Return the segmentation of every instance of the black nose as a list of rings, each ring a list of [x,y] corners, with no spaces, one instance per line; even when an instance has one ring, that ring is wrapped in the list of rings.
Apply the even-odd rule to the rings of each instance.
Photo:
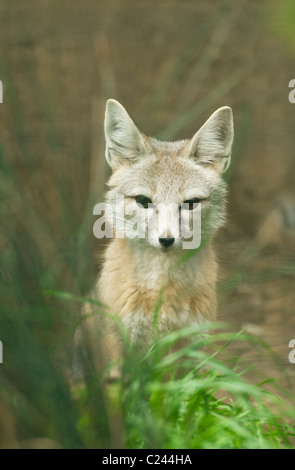
[[[173,244],[175,240],[174,238],[169,237],[167,238],[159,238],[159,241],[162,246],[166,248],[167,248],[172,245],[173,245]]]

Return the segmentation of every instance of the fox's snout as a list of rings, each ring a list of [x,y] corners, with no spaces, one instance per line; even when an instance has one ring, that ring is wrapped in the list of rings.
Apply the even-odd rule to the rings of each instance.
[[[172,237],[162,238],[160,236],[159,241],[160,245],[165,248],[167,249],[168,248],[174,244],[175,238]]]

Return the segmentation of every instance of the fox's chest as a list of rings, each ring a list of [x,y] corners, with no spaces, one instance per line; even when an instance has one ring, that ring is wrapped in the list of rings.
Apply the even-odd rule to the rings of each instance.
[[[176,330],[198,324],[206,320],[210,321],[215,319],[215,268],[214,259],[210,261],[210,251],[205,259],[207,268],[202,267],[202,256],[179,265],[175,268],[178,258],[173,259],[153,254],[153,258],[149,258],[144,252],[140,252],[137,258],[129,253],[129,257],[122,258],[123,250],[117,250],[105,264],[99,283],[99,299],[120,317],[129,333],[132,341],[149,342],[157,334],[161,335],[170,330]]]
[[[177,311],[170,307],[157,309],[153,312],[148,313],[140,309],[136,311],[127,313],[122,319],[126,328],[129,333],[131,341],[143,344],[149,343],[156,335],[162,335],[172,330],[173,331],[199,323],[202,319],[193,314],[190,310],[189,305],[185,305]]]
[[[157,279],[150,275],[149,280],[155,283],[151,286],[146,283],[129,286],[125,289],[117,289],[107,293],[102,301],[110,306],[112,311],[116,312],[120,317],[124,324],[130,336],[131,341],[146,344],[151,342],[155,335],[162,335],[172,330],[173,331],[201,323],[205,320],[210,320],[214,319],[215,311],[215,295],[213,285],[204,287],[197,284],[184,282],[184,277],[177,279],[177,278],[161,289],[157,283]]]

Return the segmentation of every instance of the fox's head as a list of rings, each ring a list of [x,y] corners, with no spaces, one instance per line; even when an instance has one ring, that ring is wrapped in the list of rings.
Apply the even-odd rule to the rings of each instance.
[[[192,241],[196,232],[204,240],[209,240],[224,221],[226,186],[220,175],[229,167],[234,133],[232,111],[228,106],[216,110],[191,139],[174,142],[162,142],[145,135],[139,130],[122,105],[113,99],[107,100],[105,120],[106,159],[113,171],[112,175],[108,183],[110,187],[107,197],[108,206],[113,208],[113,213],[106,211],[108,222],[114,226],[116,235],[128,237],[131,243],[143,243],[160,250],[168,251],[190,247],[184,243]]]

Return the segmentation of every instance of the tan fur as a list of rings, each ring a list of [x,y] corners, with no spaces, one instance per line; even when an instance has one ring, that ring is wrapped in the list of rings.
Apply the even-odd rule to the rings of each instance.
[[[178,207],[183,201],[198,197],[204,200],[202,204],[202,244],[191,258],[175,267],[183,253],[181,233],[178,238],[170,227],[164,236],[175,236],[175,243],[171,248],[162,250],[159,244],[161,233],[156,231],[147,239],[113,238],[105,252],[102,271],[92,295],[106,306],[99,312],[118,315],[129,333],[131,341],[145,347],[150,344],[155,334],[161,335],[169,331],[216,319],[216,287],[217,265],[211,241],[224,220],[226,188],[220,174],[228,166],[233,136],[232,116],[230,108],[222,108],[214,113],[191,140],[175,142],[160,142],[141,133],[122,106],[113,100],[108,101],[105,125],[106,141],[106,158],[114,170],[109,182],[110,189],[106,200],[112,205],[118,195],[123,196],[136,208],[134,197],[139,194],[147,196],[156,205],[173,203]],[[85,322],[93,344],[99,332],[99,341],[107,358],[116,359],[122,354],[122,345],[114,321],[101,315],[94,315]],[[161,297],[155,332],[155,311]],[[145,222],[140,219],[139,224],[143,233],[146,229]],[[88,304],[83,313],[90,313],[94,309]],[[141,209],[140,215],[148,209]]]

